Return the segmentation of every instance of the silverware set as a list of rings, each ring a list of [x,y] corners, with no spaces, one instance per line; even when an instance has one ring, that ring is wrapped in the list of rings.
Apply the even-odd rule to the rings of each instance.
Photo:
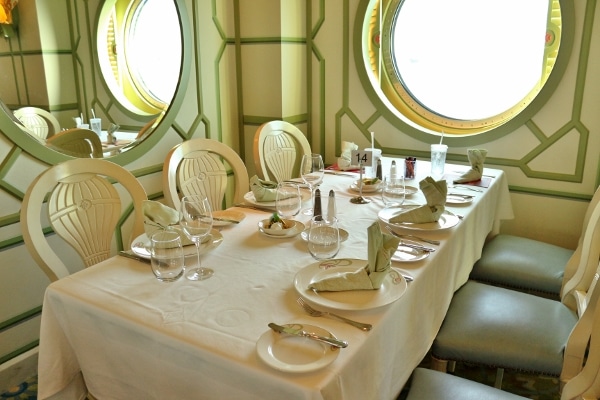
[[[306,313],[314,317],[329,317],[346,323],[365,331],[368,331],[372,329],[372,325],[355,321],[332,313],[317,310],[313,308],[301,298],[298,298],[297,301],[300,306],[304,309]]]

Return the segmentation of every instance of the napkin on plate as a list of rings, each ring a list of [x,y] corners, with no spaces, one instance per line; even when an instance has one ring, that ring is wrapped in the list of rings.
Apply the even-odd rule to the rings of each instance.
[[[453,181],[455,183],[464,183],[476,181],[481,180],[483,172],[483,164],[485,160],[487,154],[487,150],[479,149],[468,149],[467,153],[469,161],[471,165],[471,169],[466,172]]]
[[[389,223],[421,223],[434,222],[438,221],[445,208],[447,189],[447,184],[445,180],[436,181],[431,177],[427,177],[419,182],[419,186],[425,197],[427,204],[415,208],[409,209],[398,214],[389,219]]]
[[[176,231],[180,236],[182,245],[185,246],[194,244],[184,233],[178,224],[179,220],[179,212],[157,201],[148,200],[144,200],[142,204],[142,208],[144,216],[144,230],[149,239],[156,231],[169,229]],[[206,235],[203,239],[203,241],[208,240],[210,235]]]
[[[398,246],[400,239],[396,237],[382,233],[378,222],[374,222],[368,229],[368,264],[357,271],[341,273],[334,276],[313,282],[309,285],[309,289],[319,291],[337,291],[360,290],[368,290],[379,289],[390,270],[391,266],[391,258]]]
[[[346,168],[351,166],[352,162],[351,158],[351,154],[352,150],[357,150],[359,146],[352,142],[342,141],[342,151],[338,160],[338,167],[342,168]]]
[[[277,182],[259,179],[255,174],[250,180],[250,187],[252,191],[257,202],[271,202],[276,200],[277,190]]]

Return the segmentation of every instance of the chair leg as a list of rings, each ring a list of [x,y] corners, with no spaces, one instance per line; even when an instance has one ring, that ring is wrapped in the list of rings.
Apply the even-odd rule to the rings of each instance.
[[[455,372],[456,365],[456,361],[448,361],[448,364],[447,371],[451,373]]]
[[[434,370],[446,373],[447,371],[448,364],[448,360],[441,360],[431,356],[431,369]]]
[[[495,382],[494,387],[498,389],[501,389],[504,371],[504,369],[502,368],[497,368],[496,373],[496,378]]]

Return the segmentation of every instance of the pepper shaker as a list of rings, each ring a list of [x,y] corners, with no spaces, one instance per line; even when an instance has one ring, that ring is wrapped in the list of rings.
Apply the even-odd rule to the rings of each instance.
[[[314,204],[313,213],[313,217],[317,220],[321,220],[322,218],[322,211],[321,196],[320,189],[317,188],[315,191]]]

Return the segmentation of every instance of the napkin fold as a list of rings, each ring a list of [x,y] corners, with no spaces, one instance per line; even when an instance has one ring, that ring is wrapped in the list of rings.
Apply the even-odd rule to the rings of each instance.
[[[392,235],[382,234],[379,222],[374,222],[368,229],[368,263],[365,267],[353,272],[344,272],[313,282],[309,285],[309,289],[319,291],[337,291],[360,290],[370,290],[379,289],[390,270],[391,266],[391,258],[399,245],[400,239]]]
[[[250,187],[252,191],[257,202],[271,202],[276,200],[277,190],[277,183],[273,181],[263,180],[254,175],[250,180]]]
[[[144,216],[144,228],[146,235],[150,238],[155,233],[160,230],[172,230],[177,232],[180,236],[182,245],[185,246],[194,244],[182,230],[178,224],[179,222],[179,212],[157,201],[147,200],[142,201],[142,208]],[[203,239],[203,241],[207,241],[210,235],[206,235]]]
[[[338,167],[343,168],[349,167],[352,165],[351,154],[352,150],[357,150],[359,146],[352,142],[342,141],[341,146],[342,144],[342,151],[338,160]]]
[[[438,221],[445,208],[447,189],[447,184],[445,180],[436,181],[429,176],[419,182],[419,186],[426,199],[426,204],[415,208],[409,209],[398,214],[389,219],[389,223],[421,223],[434,222]]]
[[[483,170],[483,165],[487,154],[487,150],[481,149],[468,149],[467,152],[468,159],[471,165],[471,169],[466,172],[453,181],[455,183],[464,183],[476,181],[480,180],[482,178]]]

